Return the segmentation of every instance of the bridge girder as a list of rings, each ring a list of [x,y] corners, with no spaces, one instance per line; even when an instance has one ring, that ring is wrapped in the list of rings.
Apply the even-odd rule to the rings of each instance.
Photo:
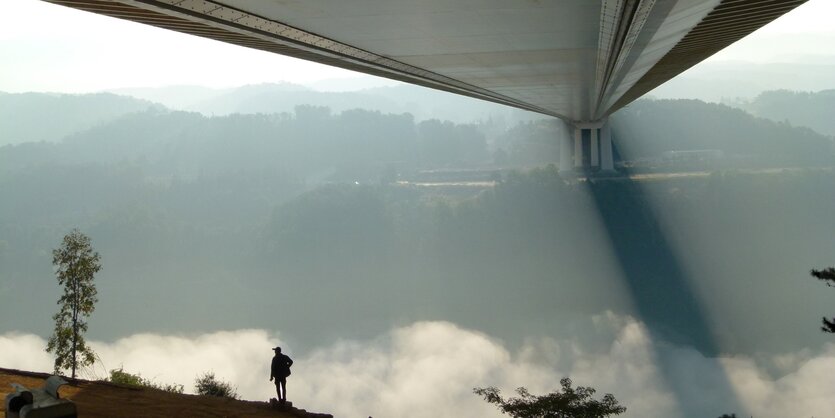
[[[807,1],[798,0],[548,0],[509,2],[505,0],[425,0],[278,0],[265,1],[231,0],[44,0],[56,4],[226,42],[473,97],[559,117],[575,124],[603,120],[611,113],[720,50]]]

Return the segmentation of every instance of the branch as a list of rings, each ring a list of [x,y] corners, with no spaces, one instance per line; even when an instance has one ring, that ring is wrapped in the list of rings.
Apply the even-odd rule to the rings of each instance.
[[[821,270],[811,270],[810,274],[814,277],[825,282],[827,286],[831,286],[831,287],[835,286],[835,268],[831,267]]]

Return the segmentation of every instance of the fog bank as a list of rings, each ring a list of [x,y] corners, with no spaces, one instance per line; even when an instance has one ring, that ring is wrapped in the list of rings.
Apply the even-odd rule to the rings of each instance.
[[[345,340],[300,354],[285,344],[285,352],[295,359],[292,376],[288,379],[289,398],[300,407],[334,414],[339,417],[362,416],[458,417],[463,416],[500,417],[499,412],[470,392],[475,386],[497,386],[508,396],[517,386],[525,386],[538,395],[557,388],[561,377],[570,376],[576,384],[597,387],[599,396],[610,391],[628,410],[624,417],[713,417],[732,412],[760,417],[835,417],[830,404],[835,394],[835,344],[828,344],[815,351],[808,350],[769,357],[744,357],[707,358],[693,349],[667,345],[654,347],[645,326],[636,320],[607,313],[593,317],[589,323],[605,342],[592,345],[571,337],[530,339],[512,353],[504,342],[448,322],[417,322],[367,340]],[[107,369],[120,367],[158,382],[185,384],[187,392],[193,390],[193,377],[211,369],[220,378],[234,383],[243,399],[264,400],[274,394],[268,370],[272,347],[283,343],[280,334],[262,330],[239,330],[191,336],[138,334],[112,342],[92,342],[102,361],[86,372],[88,378],[104,377]],[[44,351],[45,339],[31,334],[7,333],[0,335],[0,367],[50,371],[52,358]],[[685,382],[680,405],[665,383],[656,358],[663,355],[677,381]],[[716,393],[724,371],[737,394]],[[727,410],[735,401],[749,409],[745,412]]]

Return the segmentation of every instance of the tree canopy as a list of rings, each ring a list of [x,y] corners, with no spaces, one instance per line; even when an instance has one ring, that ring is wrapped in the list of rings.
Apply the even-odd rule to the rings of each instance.
[[[60,307],[59,312],[53,316],[55,323],[54,333],[49,340],[46,351],[55,353],[54,370],[56,374],[61,370],[70,369],[73,380],[79,367],[95,363],[95,354],[87,344],[83,336],[88,327],[86,319],[94,311],[97,300],[97,291],[93,280],[95,275],[101,268],[99,254],[93,250],[90,238],[75,229],[64,237],[60,248],[53,250],[53,262],[55,266],[58,283],[64,287],[64,292],[57,302]]]
[[[811,275],[825,282],[827,286],[835,287],[835,268],[831,267],[821,270],[812,270]],[[835,333],[835,317],[833,317],[831,321],[824,317],[822,321],[821,331],[829,333]]]
[[[538,396],[530,394],[526,388],[522,387],[516,389],[519,397],[503,398],[496,387],[475,388],[474,393],[483,397],[488,403],[495,404],[504,413],[516,418],[603,418],[624,413],[627,408],[620,405],[612,394],[605,394],[601,401],[592,398],[596,390],[590,387],[577,386],[576,388],[572,388],[572,382],[568,377],[560,380],[562,391],[555,391],[546,395]]]

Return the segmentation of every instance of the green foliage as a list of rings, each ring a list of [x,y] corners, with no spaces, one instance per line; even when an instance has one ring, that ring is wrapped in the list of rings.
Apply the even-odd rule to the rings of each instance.
[[[517,389],[518,396],[506,399],[501,396],[499,391],[496,387],[475,388],[474,393],[483,397],[488,403],[495,404],[504,413],[516,418],[603,418],[624,413],[627,409],[620,405],[613,395],[607,393],[601,400],[597,400],[592,397],[596,391],[594,388],[580,386],[573,388],[570,378],[563,378],[560,382],[562,387],[561,391],[555,391],[546,395],[538,396],[530,394],[524,386]]]
[[[131,386],[145,386],[146,379],[142,378],[139,374],[132,374],[123,370],[123,368],[110,370],[110,376],[108,380],[109,382],[119,384]]]
[[[71,378],[75,378],[78,367],[92,365],[95,361],[95,354],[87,344],[83,336],[88,327],[86,319],[94,311],[97,300],[97,291],[93,280],[95,275],[101,268],[99,254],[93,250],[90,238],[75,229],[64,237],[61,247],[53,251],[53,260],[59,285],[64,286],[64,293],[57,302],[60,307],[59,312],[52,317],[55,322],[54,333],[49,340],[46,351],[55,354],[54,369],[55,373],[67,369],[71,369]]]
[[[223,397],[233,399],[238,399],[238,395],[235,389],[230,383],[218,380],[213,372],[207,372],[202,375],[197,377],[195,381],[195,390],[197,394],[207,396]]]
[[[182,394],[184,391],[184,386],[180,384],[160,384],[144,378],[139,374],[134,374],[124,371],[121,367],[118,369],[114,369],[110,370],[110,377],[108,378],[108,382],[135,387],[142,387],[155,389],[173,393]]]
[[[827,286],[835,287],[835,268],[832,267],[821,270],[812,270],[811,275],[816,278],[825,282]],[[835,317],[831,321],[824,317],[822,321],[821,331],[828,333],[835,333]]]

